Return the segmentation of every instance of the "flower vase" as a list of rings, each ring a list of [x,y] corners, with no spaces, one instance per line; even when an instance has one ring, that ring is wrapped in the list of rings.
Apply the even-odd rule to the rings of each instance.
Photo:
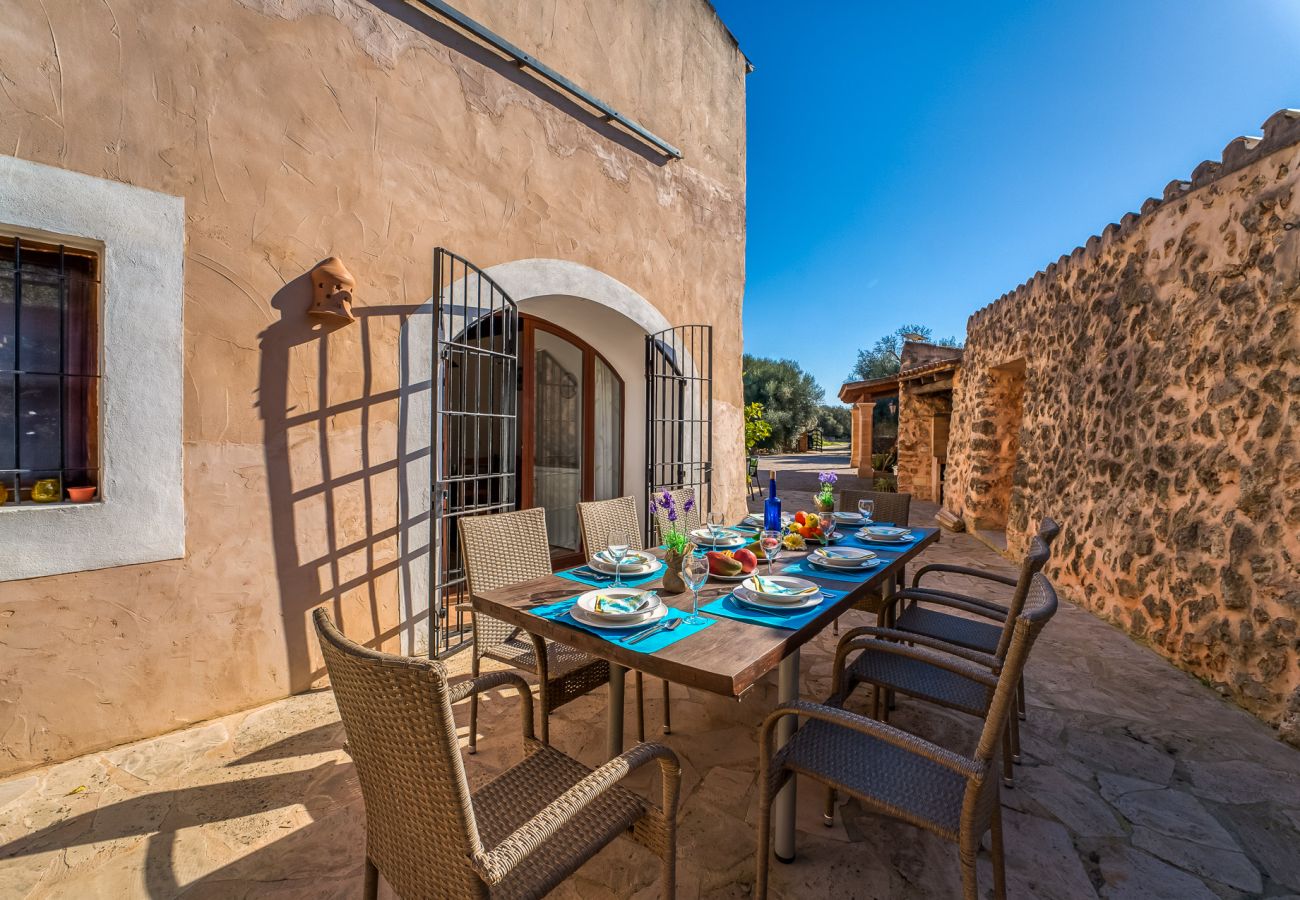
[[[687,592],[688,588],[682,576],[682,566],[684,559],[695,552],[695,544],[687,543],[683,550],[679,553],[670,548],[666,551],[665,560],[666,567],[662,579],[663,589],[668,593],[674,594]]]
[[[835,502],[833,497],[826,499],[823,494],[814,495],[814,504],[817,514],[823,517],[830,516],[835,511]]]

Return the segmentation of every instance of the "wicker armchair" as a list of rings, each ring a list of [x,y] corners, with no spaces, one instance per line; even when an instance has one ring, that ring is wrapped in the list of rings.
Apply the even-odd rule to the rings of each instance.
[[[843,511],[856,511],[859,500],[868,499],[875,502],[873,520],[890,523],[899,527],[906,527],[910,525],[910,502],[912,497],[911,493],[899,493],[847,490],[841,490],[839,497],[839,509]],[[880,611],[884,597],[882,592],[877,592],[872,596],[867,596],[854,603],[853,609],[874,614]],[[900,567],[896,577],[899,582],[905,584],[906,572],[905,567]],[[838,618],[833,624],[833,634],[839,634]]]
[[[676,810],[681,769],[674,753],[661,744],[640,744],[594,771],[535,739],[530,686],[517,674],[502,671],[450,686],[442,663],[428,659],[396,656],[364,648],[341,635],[322,608],[314,611],[315,626],[361,787],[366,815],[365,898],[376,898],[380,872],[400,897],[542,897],[617,836],[626,833],[660,857],[663,896],[672,897],[675,889]],[[525,758],[476,791],[470,791],[459,750],[452,703],[502,685],[519,691]],[[659,763],[662,785],[660,806],[619,785],[627,773],[654,760]]]
[[[1019,579],[968,567],[939,563],[925,565],[915,573],[913,580],[913,589],[955,598],[984,607],[998,613],[1006,613],[1007,606],[985,599],[961,593],[922,588],[920,582],[925,575],[931,573],[948,573],[990,581],[1013,588],[1017,587]],[[1050,552],[1051,545],[1060,532],[1060,525],[1050,517],[1043,517],[1036,535]]]
[[[846,511],[856,511],[859,500],[871,500],[875,503],[873,521],[888,522],[899,527],[907,527],[910,523],[910,502],[913,496],[909,493],[846,490],[841,491],[839,497],[839,509]]]
[[[643,549],[636,499],[631,495],[607,500],[577,503],[579,521],[585,554],[589,558],[593,554],[607,545],[607,538],[611,529],[617,526],[624,528],[629,537],[633,549]],[[644,675],[637,669],[635,676],[637,695],[637,732],[639,741],[645,741],[644,689]],[[663,734],[671,734],[670,699],[669,682],[663,679]]]
[[[999,781],[995,774],[1001,737],[1014,704],[1014,692],[1035,636],[1056,611],[1056,594],[1045,577],[1037,575],[1015,624],[1004,666],[996,676],[983,666],[949,656],[943,663],[991,692],[992,699],[973,756],[961,755],[879,721],[837,708],[800,701],[781,706],[768,717],[761,730],[759,786],[760,794],[755,896],[761,900],[767,895],[772,803],[775,794],[797,773],[854,796],[868,809],[926,829],[958,844],[964,900],[976,900],[978,895],[976,861],[982,833],[990,829],[995,897],[1006,898]],[[773,738],[779,720],[790,715],[811,719],[782,747],[773,753]]]
[[[1023,596],[1019,593],[1025,577],[1024,564],[1041,552],[1042,558],[1036,571],[1040,571],[1050,559],[1050,545],[1060,532],[1060,524],[1045,516],[1035,537],[1031,539],[1030,549],[1023,562],[1020,577],[1016,579],[967,567],[944,564],[930,564],[917,571],[909,597],[913,601],[927,597],[936,604],[957,603],[956,608],[976,607],[975,614],[996,622],[1005,620],[1009,612]],[[914,601],[896,622],[898,628],[936,637],[954,645],[984,652],[993,652],[996,645],[994,628],[944,613],[920,609]],[[982,579],[1015,588],[1009,606],[966,594],[921,587],[920,582],[924,575],[937,572],[949,573]],[[1026,690],[1023,682],[1017,690],[1017,719],[1022,720],[1027,716]],[[1019,763],[1018,742],[1012,758]],[[1012,730],[1018,735],[1018,727]]]
[[[471,675],[479,676],[481,657],[488,657],[534,674],[538,680],[541,712],[540,721],[541,742],[549,742],[549,712],[609,681],[609,663],[565,645],[551,642],[478,612],[474,617],[474,640]],[[535,508],[459,519],[459,531],[468,591],[471,595],[551,574],[550,549],[543,508]],[[476,693],[470,696],[469,753],[476,753],[478,697]]]
[[[995,673],[1001,669],[1008,650],[1016,619],[1022,609],[1032,585],[1050,555],[1044,542],[1035,537],[1022,565],[1010,606],[1001,610],[1002,620],[995,625],[940,613],[933,614],[953,620],[952,630],[967,626],[978,636],[996,637],[988,648],[969,648],[938,636],[885,627],[885,609],[880,612],[877,627],[852,628],[841,638],[837,650],[830,705],[841,706],[860,683],[873,685],[872,717],[888,722],[889,705],[883,698],[898,693],[979,717],[987,715],[991,693],[948,665],[953,656],[984,667]],[[907,601],[936,602],[980,616],[992,616],[987,609],[950,596],[936,597],[924,592],[903,589],[885,601],[891,606]],[[1018,716],[1011,716],[1005,730],[1006,745],[1002,760],[1004,783],[1012,785],[1012,763],[1019,758],[1019,735]],[[927,652],[917,653],[914,648],[900,647],[902,641],[926,648]],[[855,650],[861,651],[851,664],[845,665],[848,655]],[[908,617],[910,609],[900,615],[899,622]]]
[[[692,509],[689,513],[685,512],[685,504],[687,500],[694,500],[696,496],[694,488],[683,488],[668,491],[675,503],[678,516],[677,527],[682,528],[688,533],[692,530],[700,528],[703,521],[703,513],[698,502],[694,503]],[[656,542],[662,541],[662,536],[669,528],[672,523],[668,521],[666,513],[656,507],[654,517]],[[662,496],[663,490],[658,492]]]

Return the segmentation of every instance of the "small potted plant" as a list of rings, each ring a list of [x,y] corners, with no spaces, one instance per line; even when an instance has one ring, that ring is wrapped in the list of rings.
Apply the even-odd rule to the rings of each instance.
[[[838,481],[835,472],[820,472],[818,479],[820,486],[818,493],[814,495],[814,501],[818,514],[824,517],[833,514],[835,507],[835,498],[833,492],[833,486]]]
[[[695,545],[688,540],[685,530],[678,524],[678,514],[676,502],[671,492],[664,491],[651,499],[651,514],[657,518],[661,512],[669,524],[666,529],[662,529],[661,538],[666,548],[665,564],[666,568],[662,578],[664,590],[670,593],[681,593],[688,589],[682,577],[682,562],[687,556],[695,551]],[[694,506],[694,498],[687,498],[683,506],[683,514],[689,514]]]

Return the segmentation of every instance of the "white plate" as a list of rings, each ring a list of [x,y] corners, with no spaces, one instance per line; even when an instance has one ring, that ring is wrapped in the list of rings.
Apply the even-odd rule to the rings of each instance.
[[[762,529],[764,525],[764,516],[760,513],[749,513],[744,520],[751,523]],[[787,513],[782,513],[781,520],[783,525],[787,525],[794,520],[793,514]]]
[[[810,557],[809,561],[812,566],[831,572],[837,571],[844,572],[859,572],[871,570],[881,565],[883,561],[878,558],[869,559],[859,564],[851,565],[842,565],[829,564],[816,557]]]
[[[864,517],[858,513],[837,511],[832,514],[836,522],[846,524],[860,524],[864,521]]]
[[[819,591],[795,603],[783,602],[771,602],[749,590],[742,583],[733,592],[733,598],[741,604],[767,611],[789,612],[800,611],[818,606],[824,600],[824,595]]]
[[[663,604],[656,593],[652,591],[645,591],[635,588],[610,588],[588,590],[577,599],[576,606],[595,620],[613,623],[629,622],[643,618],[656,607]],[[596,612],[596,600],[600,597],[635,597],[639,595],[644,596],[645,600],[642,608],[634,612],[621,613],[605,612]]]
[[[630,567],[626,563],[618,569],[618,573],[625,577],[639,577],[658,572],[662,564],[657,560],[653,559],[649,564]],[[615,566],[611,563],[606,562],[594,557],[587,565],[595,571],[607,574],[612,577],[615,573]]]
[[[647,572],[652,570],[658,564],[658,560],[648,552],[641,550],[629,550],[618,568],[625,573],[632,572],[639,569]],[[612,573],[615,568],[614,560],[607,549],[596,552],[588,564],[597,564],[601,569]]]
[[[912,534],[909,529],[881,526],[872,526],[858,530],[856,537],[860,539],[869,541],[898,542],[905,542],[912,539]]]
[[[816,596],[820,594],[820,590],[816,584],[806,579],[784,575],[776,575],[769,577],[756,572],[741,584],[748,591],[757,597],[770,602],[789,606],[802,602],[805,596]],[[785,587],[794,590],[812,589],[809,594],[787,594],[763,589],[763,583],[770,583],[779,587]]]
[[[743,573],[732,576],[725,576],[710,572],[710,579],[725,582],[742,582],[754,573]]]
[[[715,538],[707,528],[700,528],[690,532],[690,539],[699,546],[704,546],[727,549],[742,546],[751,540],[746,536],[724,529],[720,535]]]
[[[669,607],[661,603],[652,610],[633,621],[627,622],[609,622],[606,617],[593,615],[575,604],[570,610],[571,616],[577,621],[585,625],[608,630],[625,630],[650,625],[664,618]]]
[[[825,548],[817,548],[813,550],[810,558],[814,561],[832,567],[860,567],[867,561],[877,558],[876,554],[869,550],[851,547],[846,547],[829,551]]]

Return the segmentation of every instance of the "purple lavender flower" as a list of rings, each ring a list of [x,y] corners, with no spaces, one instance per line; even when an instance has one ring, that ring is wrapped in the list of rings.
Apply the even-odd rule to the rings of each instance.
[[[686,499],[684,506],[684,511],[687,515],[691,512],[694,507],[694,497],[692,496]]]
[[[833,472],[828,471],[819,473],[819,482],[824,485],[834,485],[837,481],[837,475]]]

